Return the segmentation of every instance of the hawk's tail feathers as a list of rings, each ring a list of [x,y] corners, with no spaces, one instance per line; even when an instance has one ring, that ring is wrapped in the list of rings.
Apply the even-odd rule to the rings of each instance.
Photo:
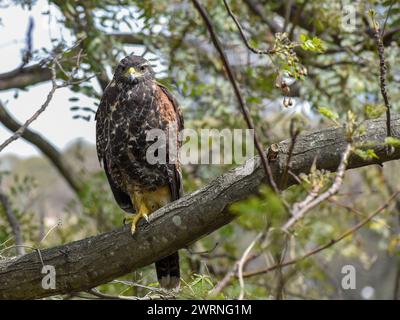
[[[155,263],[157,276],[160,286],[165,289],[169,290],[178,289],[180,284],[180,273],[179,260],[179,256],[178,252],[176,252],[160,260]]]

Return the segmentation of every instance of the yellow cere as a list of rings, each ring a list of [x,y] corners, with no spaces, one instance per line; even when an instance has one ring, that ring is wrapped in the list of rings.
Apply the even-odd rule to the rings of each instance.
[[[128,70],[128,73],[134,75],[137,73],[136,69],[134,67],[130,67]]]

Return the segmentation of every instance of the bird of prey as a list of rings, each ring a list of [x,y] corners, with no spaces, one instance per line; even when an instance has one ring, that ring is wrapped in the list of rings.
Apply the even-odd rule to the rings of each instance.
[[[146,151],[155,141],[147,141],[146,136],[150,129],[160,129],[166,131],[171,127],[175,127],[176,143],[179,148],[178,134],[183,128],[183,120],[181,112],[176,100],[166,88],[155,80],[155,73],[147,60],[140,56],[130,55],[121,60],[115,71],[113,78],[104,91],[96,116],[96,143],[99,160],[103,167],[115,199],[118,204],[129,216],[128,220],[132,222],[131,233],[135,233],[138,222],[159,208],[179,198],[182,194],[182,182],[180,164],[168,160],[168,152],[166,162],[151,164],[146,157]],[[172,289],[179,287],[180,276],[178,252],[156,262],[156,272],[161,288]],[[169,149],[170,139],[166,139],[166,149]]]

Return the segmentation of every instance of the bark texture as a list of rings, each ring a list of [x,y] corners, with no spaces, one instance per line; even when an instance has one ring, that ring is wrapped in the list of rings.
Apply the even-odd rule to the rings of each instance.
[[[160,209],[151,215],[150,224],[142,223],[134,237],[130,235],[128,226],[116,230],[53,248],[41,250],[41,254],[44,264],[54,266],[56,270],[56,289],[43,289],[41,283],[44,276],[41,272],[42,264],[38,253],[34,252],[13,259],[0,262],[0,299],[28,299],[87,290],[137,269],[152,263],[184,247],[202,237],[214,231],[233,220],[234,216],[225,209],[232,203],[252,195],[266,179],[259,157],[248,160],[243,166],[232,169],[203,188],[190,194]],[[343,152],[347,144],[344,128],[333,127],[310,133],[301,134],[298,138],[292,155],[291,170],[294,174],[308,173],[316,157],[317,168],[333,171],[338,167]],[[386,135],[386,118],[365,121],[366,133],[357,141],[374,150],[380,160],[366,160],[354,155],[350,157],[348,169],[400,159],[400,148],[395,148],[392,153],[384,143]],[[290,139],[270,147],[267,153],[271,163],[274,178],[278,184],[286,165],[290,144]],[[393,113],[392,124],[393,137],[400,138],[400,115]],[[290,178],[283,188],[287,188],[295,182]]]

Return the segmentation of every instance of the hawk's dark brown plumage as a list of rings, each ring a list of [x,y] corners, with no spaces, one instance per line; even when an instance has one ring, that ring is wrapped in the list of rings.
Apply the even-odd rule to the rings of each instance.
[[[150,164],[146,158],[146,151],[155,141],[146,141],[147,132],[152,129],[159,129],[167,131],[170,126],[177,128],[176,134],[183,129],[183,120],[177,102],[164,86],[155,81],[153,71],[147,60],[139,56],[130,55],[122,60],[115,71],[113,79],[105,90],[96,115],[96,132],[98,157],[103,166],[116,201],[123,210],[130,213],[136,213],[138,218],[143,217],[169,202],[178,199],[182,194],[181,171],[178,163],[164,163]],[[168,257],[156,262],[157,275],[162,286],[169,288],[179,286],[179,258],[177,253]],[[132,233],[139,219],[133,218]],[[169,146],[167,138],[167,151]]]

